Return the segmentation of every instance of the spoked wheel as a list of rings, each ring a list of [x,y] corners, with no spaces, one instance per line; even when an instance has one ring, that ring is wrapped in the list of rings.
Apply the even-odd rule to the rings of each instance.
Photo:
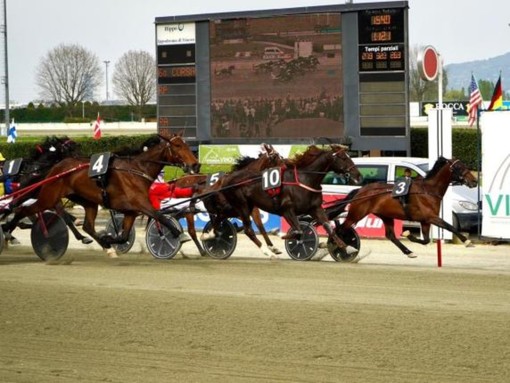
[[[351,246],[357,249],[358,251],[351,254],[346,254],[345,250],[341,250],[332,239],[328,238],[327,245],[328,251],[331,256],[335,261],[340,262],[353,262],[359,254],[360,246],[360,240],[359,236],[353,227],[348,228],[342,230],[339,226],[335,230],[336,234],[344,241],[347,246]]]
[[[154,258],[161,259],[170,259],[174,257],[181,248],[180,237],[174,237],[170,230],[167,227],[155,220],[151,220],[147,227],[146,236],[146,244],[148,250]],[[179,222],[173,217],[169,215],[165,215],[177,229],[182,232],[182,228]]]
[[[31,240],[32,246],[37,256],[43,260],[58,259],[64,255],[67,249],[69,242],[69,236],[68,229],[63,219],[53,211],[45,211],[37,217],[37,218],[31,229]]]
[[[289,256],[294,260],[305,261],[310,260],[314,256],[317,251],[319,242],[319,238],[317,232],[315,228],[311,223],[300,221],[300,227],[303,233],[300,239],[285,239],[285,247]],[[287,234],[289,234],[292,229],[288,230]]]
[[[231,256],[235,249],[237,244],[237,232],[236,228],[229,220],[225,219],[221,223],[218,230],[217,229],[215,238],[202,241],[202,245],[209,256],[215,259],[226,259]],[[211,220],[205,226],[203,230],[206,232],[213,230]]]
[[[107,222],[106,229],[106,233],[114,237],[117,237],[122,229],[122,224],[124,215],[120,213],[114,213],[115,226],[112,218]],[[128,239],[125,243],[119,244],[112,244],[112,246],[116,251],[118,253],[124,254],[130,251],[133,246],[135,242],[136,236],[135,225],[131,229],[129,234]],[[119,232],[116,231],[116,227],[118,228]]]

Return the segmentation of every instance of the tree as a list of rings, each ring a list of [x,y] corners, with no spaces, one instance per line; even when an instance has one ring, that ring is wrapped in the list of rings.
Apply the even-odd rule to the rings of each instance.
[[[102,73],[97,56],[79,45],[73,44],[69,45],[61,44],[47,53],[42,59],[37,70],[36,82],[41,90],[40,95],[43,100],[55,103],[61,106],[68,106],[70,111],[77,104],[83,101],[92,99],[98,86],[102,83]]]
[[[136,107],[139,115],[142,116],[143,107],[152,99],[155,97],[156,83],[155,59],[148,52],[142,51],[127,51],[119,60],[115,66],[112,82],[114,86],[114,92],[121,98],[125,100],[130,104]]]
[[[421,78],[418,69],[418,55],[424,48],[424,46],[416,46],[410,48],[409,59],[409,72],[410,94],[410,101],[418,102],[423,101],[436,100],[438,97],[438,80],[432,81],[426,81]],[[447,89],[448,79],[447,71],[442,66],[443,74],[443,90]]]

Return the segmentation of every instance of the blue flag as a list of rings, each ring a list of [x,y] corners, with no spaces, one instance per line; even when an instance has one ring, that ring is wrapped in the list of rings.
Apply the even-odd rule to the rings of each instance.
[[[17,137],[17,133],[15,124],[13,123],[11,123],[11,125],[8,131],[7,138],[7,143],[15,143]]]

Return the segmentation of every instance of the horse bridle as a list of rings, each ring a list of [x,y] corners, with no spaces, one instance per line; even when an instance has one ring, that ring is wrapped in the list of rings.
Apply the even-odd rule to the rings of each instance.
[[[459,159],[454,159],[456,160],[447,160],[450,164],[449,168],[451,172],[455,177],[457,182],[463,182],[465,179],[466,174],[470,172],[467,168],[463,171],[456,166],[460,161]]]

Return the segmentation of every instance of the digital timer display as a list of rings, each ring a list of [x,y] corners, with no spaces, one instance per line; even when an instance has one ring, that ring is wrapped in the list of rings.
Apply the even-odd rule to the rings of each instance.
[[[372,16],[371,17],[370,21],[371,25],[391,25],[391,15],[389,14],[381,14]]]
[[[359,44],[368,44],[384,42],[393,43],[404,43],[404,10],[401,8],[384,9],[366,10],[359,12],[358,19]]]
[[[186,83],[195,82],[196,78],[196,69],[195,65],[188,65],[184,66],[158,66],[158,84]]]
[[[361,72],[372,71],[388,71],[403,70],[405,69],[404,50],[404,44],[392,44],[390,45],[364,46],[359,46],[359,69]]]

